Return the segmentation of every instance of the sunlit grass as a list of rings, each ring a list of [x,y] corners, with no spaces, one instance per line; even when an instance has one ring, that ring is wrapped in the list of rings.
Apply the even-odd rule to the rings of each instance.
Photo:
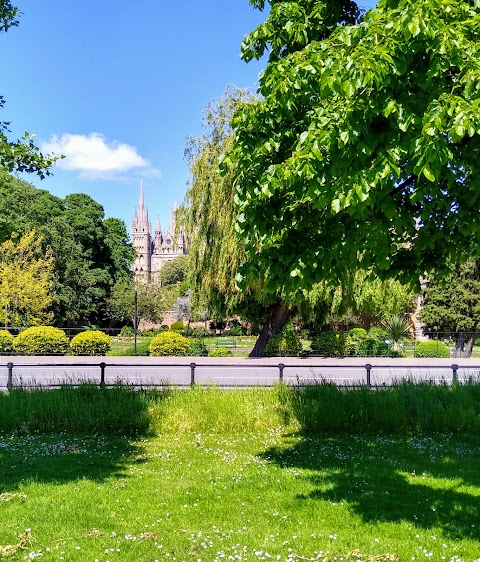
[[[18,436],[0,438],[0,508],[2,515],[0,530],[0,552],[8,546],[18,549],[11,559],[78,560],[106,561],[167,560],[217,561],[226,560],[324,560],[371,561],[442,560],[472,562],[480,557],[480,461],[478,455],[479,439],[461,440],[447,436],[383,437],[324,437],[284,436],[278,431],[243,434],[185,432],[144,439],[59,436]]]

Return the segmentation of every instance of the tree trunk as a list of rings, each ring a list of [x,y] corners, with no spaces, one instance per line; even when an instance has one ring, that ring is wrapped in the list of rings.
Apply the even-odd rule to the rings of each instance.
[[[457,339],[455,348],[453,356],[456,358],[470,358],[473,348],[475,341],[480,335],[480,331],[476,330],[471,334],[465,348],[466,334],[463,332],[460,333]]]
[[[280,302],[271,306],[268,312],[268,318],[262,329],[253,349],[248,357],[264,357],[265,353],[265,348],[268,342],[271,338],[280,333],[283,327],[295,309],[295,307],[288,306]]]
[[[463,357],[463,353],[465,342],[465,338],[466,336],[464,332],[460,332],[457,337],[455,347],[453,354],[453,357],[457,358],[462,357]]]

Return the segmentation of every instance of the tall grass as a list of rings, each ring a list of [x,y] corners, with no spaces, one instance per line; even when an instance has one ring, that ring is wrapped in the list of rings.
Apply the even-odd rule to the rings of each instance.
[[[409,382],[375,390],[362,387],[343,389],[331,384],[320,384],[301,388],[281,385],[271,389],[256,388],[239,390],[221,390],[215,387],[186,390],[136,390],[120,385],[107,389],[102,389],[90,384],[81,384],[77,387],[64,387],[58,390],[28,390],[16,389],[9,393],[0,394],[0,431],[31,433],[62,432],[84,434],[154,435],[199,432],[238,434],[249,432],[283,431],[311,433],[331,433],[410,434],[427,432],[480,434],[480,384],[473,382],[451,386]]]

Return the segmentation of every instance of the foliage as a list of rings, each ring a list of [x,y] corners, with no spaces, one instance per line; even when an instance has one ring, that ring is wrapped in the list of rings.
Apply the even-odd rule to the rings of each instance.
[[[180,320],[178,320],[171,324],[170,329],[171,330],[183,330],[185,326],[184,327],[184,323]]]
[[[343,332],[325,331],[316,335],[312,338],[311,349],[321,355],[328,357],[339,357],[347,355],[348,351],[348,341],[347,334]]]
[[[196,327],[191,330],[191,334],[193,337],[200,338],[210,337],[212,334],[208,329],[201,327]]]
[[[286,324],[282,330],[281,333],[274,336],[267,342],[265,349],[265,353],[268,355],[278,355],[282,356],[287,355],[297,355],[302,349],[302,345],[300,340],[291,324]]]
[[[120,332],[119,336],[122,337],[133,337],[135,333],[133,328],[130,326],[123,326]]]
[[[60,329],[48,326],[35,326],[23,330],[14,340],[13,347],[16,354],[33,355],[64,354],[67,350],[69,342],[67,337],[64,331]]]
[[[14,337],[6,330],[0,330],[0,353],[8,353],[12,351],[13,349],[13,345]]]
[[[448,346],[444,342],[437,340],[430,340],[417,343],[415,347],[415,357],[438,358],[450,358],[450,351]]]
[[[0,319],[4,325],[26,326],[51,320],[52,316],[48,311],[53,301],[52,290],[52,278],[54,263],[52,252],[48,248],[43,255],[41,246],[42,241],[33,230],[18,238],[13,238],[0,244]]]
[[[37,189],[25,182],[0,171],[0,242],[10,240],[12,233],[25,234],[34,229],[42,240],[42,253],[50,252],[55,259],[52,275],[52,292],[53,300],[51,308],[56,323],[63,325],[69,323],[102,325],[106,320],[106,301],[117,279],[129,275],[128,256],[131,249],[124,223],[115,219],[103,220],[103,208],[87,196],[69,196],[65,200],[55,197],[46,191]]]
[[[480,248],[480,231],[477,220],[480,192],[476,187],[479,174],[480,67],[478,53],[480,10],[478,2],[426,0],[421,2],[381,0],[376,9],[368,12],[359,25],[337,27],[330,36],[317,42],[301,29],[315,27],[313,11],[318,3],[309,3],[312,13],[300,10],[281,11],[294,3],[274,2],[284,19],[281,27],[268,27],[268,43],[289,45],[284,30],[301,34],[295,52],[280,49],[281,57],[272,57],[260,77],[259,100],[241,107],[233,119],[234,141],[223,163],[226,172],[236,177],[237,228],[245,242],[245,261],[237,280],[242,289],[264,283],[272,294],[279,291],[289,296],[324,280],[336,285],[359,267],[382,278],[397,277],[407,283],[418,283],[419,274],[463,259]],[[258,38],[258,54],[264,53],[262,41]],[[257,41],[253,36],[253,52],[255,57]]]
[[[363,328],[353,328],[349,330],[347,338],[347,344],[348,354],[351,355],[355,354],[355,351],[358,345],[367,338],[367,331]]]
[[[149,346],[149,354],[152,356],[185,356],[189,354],[190,348],[190,344],[189,339],[173,331],[167,331],[159,334],[152,339]]]
[[[159,285],[152,283],[139,283],[135,284],[131,278],[123,277],[117,281],[108,300],[108,308],[110,316],[120,321],[130,321],[133,325],[135,318],[135,292],[137,295],[137,310],[138,318],[154,323],[161,322],[163,318],[163,313],[167,308],[163,290]]]
[[[165,263],[162,267],[160,271],[160,279],[162,285],[173,285],[181,282],[185,279],[187,275],[188,257],[185,255],[181,255],[176,257],[172,260]]]
[[[111,341],[108,335],[100,331],[91,331],[80,332],[71,339],[70,346],[74,355],[84,355],[88,356],[99,355],[105,355],[111,349]]]
[[[187,320],[187,327],[189,327],[190,323],[193,319],[193,314],[191,304],[190,290],[186,295],[182,297],[178,296],[173,306],[173,312],[178,322],[179,321]]]
[[[474,341],[480,334],[480,260],[471,259],[446,276],[435,275],[425,285],[423,296],[423,303],[419,318],[425,324],[425,333],[443,332],[447,333],[456,332],[456,343],[455,356],[470,356]]]
[[[368,332],[365,338],[358,341],[355,347],[355,355],[362,356],[383,356],[396,355],[397,353],[392,351],[390,347],[386,342],[388,336],[386,330],[377,326],[373,326]]]
[[[216,347],[218,348],[213,348],[208,351],[208,357],[232,357],[232,352],[228,349],[224,347]]]
[[[199,338],[190,338],[189,341],[190,347],[189,351],[189,355],[194,356],[207,356],[208,352],[206,345],[203,339]]]
[[[387,320],[382,324],[387,334],[387,338],[392,342],[392,349],[399,349],[399,341],[404,338],[410,336],[411,322],[409,319],[398,315],[392,317]]]

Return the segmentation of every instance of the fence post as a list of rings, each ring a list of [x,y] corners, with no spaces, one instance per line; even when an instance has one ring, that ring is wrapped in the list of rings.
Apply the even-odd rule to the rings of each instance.
[[[195,373],[196,363],[192,362],[193,363],[190,363],[191,376],[191,380],[190,385],[193,387],[195,383]]]
[[[100,388],[105,388],[106,384],[105,383],[105,370],[106,364],[105,362],[101,362],[100,364],[101,376],[100,384]]]
[[[282,383],[284,379],[284,369],[285,365],[283,363],[279,363],[278,365],[279,371],[279,382]]]
[[[7,390],[10,391],[13,389],[13,365],[12,361],[7,363],[8,373],[7,386]]]
[[[452,367],[452,382],[457,382],[458,380],[458,364],[452,364],[451,369]]]
[[[365,365],[366,371],[366,383],[368,387],[371,387],[371,372],[372,366],[371,364],[367,364]]]

